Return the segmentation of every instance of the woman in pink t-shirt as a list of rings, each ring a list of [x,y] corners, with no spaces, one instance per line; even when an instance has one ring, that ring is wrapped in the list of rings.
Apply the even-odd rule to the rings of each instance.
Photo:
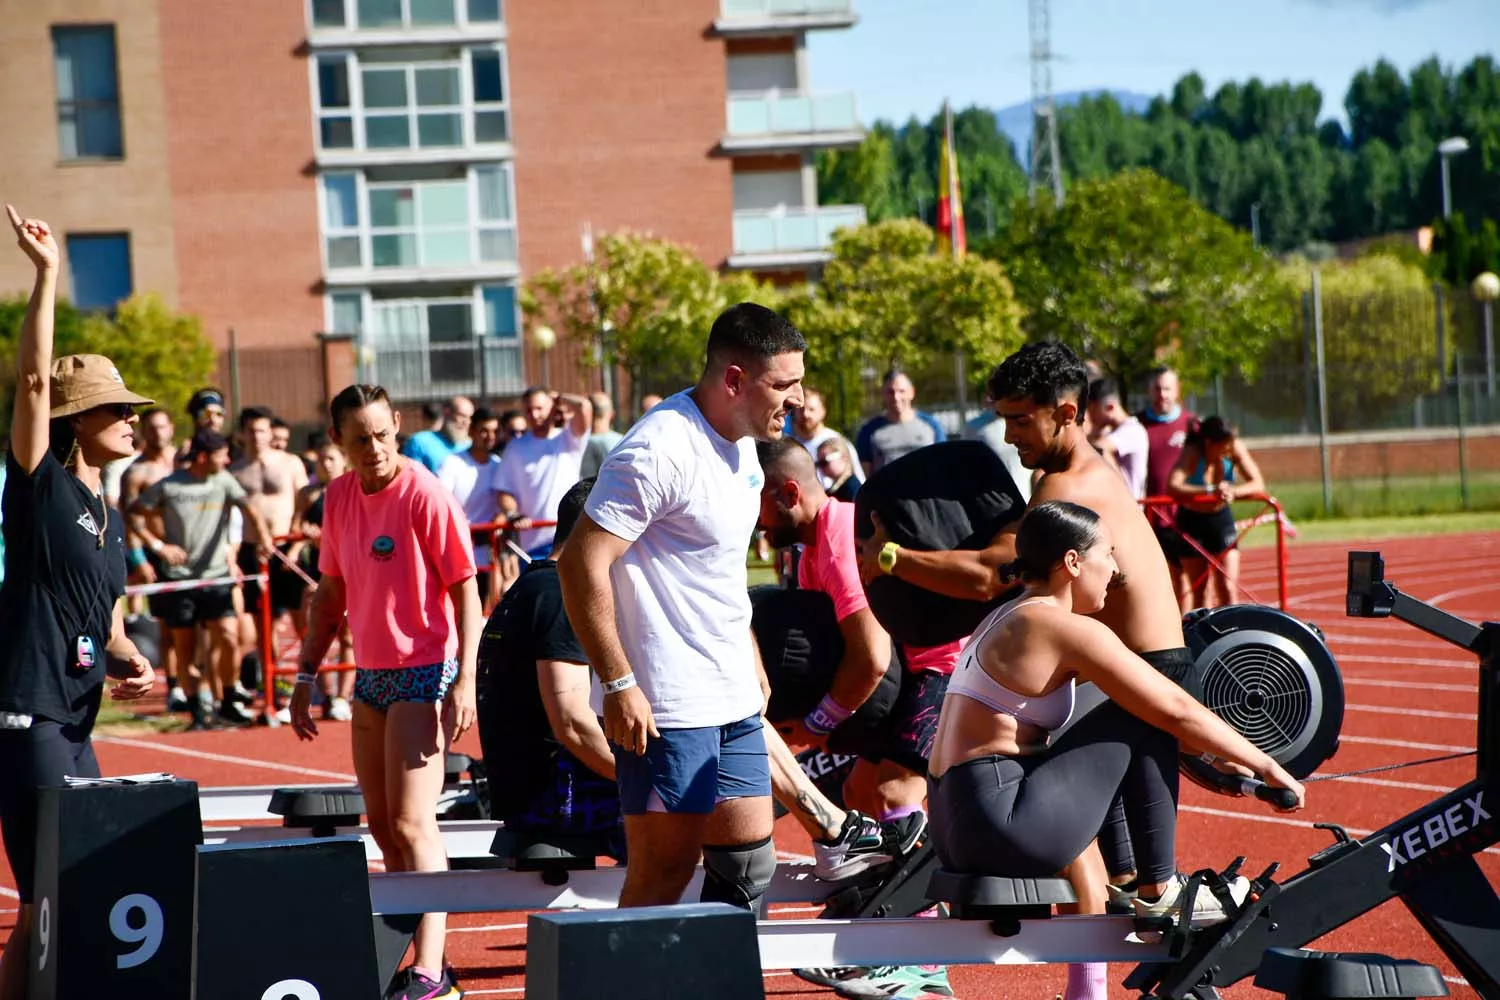
[[[357,660],[352,731],[354,761],[371,833],[383,853],[387,871],[443,871],[448,864],[435,814],[443,784],[445,750],[475,723],[475,662],[483,621],[467,522],[459,505],[430,472],[397,452],[398,415],[379,386],[353,385],[340,392],[331,403],[332,440],[344,449],[353,470],[327,485],[319,561],[323,576],[314,594],[290,714],[299,738],[310,740],[318,734],[309,710],[315,675],[347,612]],[[415,934],[415,963],[400,974],[390,1000],[442,1000],[461,996],[451,969],[443,962],[446,914],[428,913]]]

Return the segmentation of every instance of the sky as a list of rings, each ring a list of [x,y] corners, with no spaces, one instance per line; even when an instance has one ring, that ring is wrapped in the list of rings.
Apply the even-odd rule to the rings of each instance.
[[[1165,94],[1183,74],[1195,70],[1205,79],[1210,95],[1221,83],[1258,76],[1267,81],[1313,82],[1324,94],[1323,116],[1346,120],[1341,103],[1354,72],[1384,56],[1404,72],[1434,54],[1446,65],[1462,66],[1476,55],[1500,53],[1500,0],[1051,0],[1053,92],[1106,89]],[[809,33],[811,88],[815,91],[854,91],[863,122],[929,117],[947,97],[957,108],[973,104],[999,109],[1026,101],[1030,95],[1028,0],[854,0],[859,22],[853,29]]]

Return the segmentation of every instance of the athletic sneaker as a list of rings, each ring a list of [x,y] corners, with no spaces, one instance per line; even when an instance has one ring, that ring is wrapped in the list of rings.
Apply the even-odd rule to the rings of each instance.
[[[1111,884],[1107,885],[1108,899],[1106,906],[1106,913],[1129,915],[1134,913],[1134,901],[1137,897],[1137,881],[1133,880],[1124,886]]]
[[[1170,881],[1159,900],[1150,901],[1137,897],[1132,903],[1135,914],[1143,918],[1162,918],[1174,916],[1177,902],[1188,881],[1187,877],[1178,872]],[[1231,915],[1225,908],[1222,900],[1206,885],[1200,885],[1194,896],[1194,907],[1189,926],[1193,929],[1215,925],[1227,921]],[[1249,880],[1240,875],[1229,882],[1229,894],[1236,907],[1242,906],[1247,898],[1250,890]]]
[[[877,967],[870,969],[866,975],[833,983],[831,987],[838,996],[854,1000],[924,1000],[954,997],[945,966],[939,965]]]
[[[346,698],[336,696],[326,705],[325,718],[333,721],[346,722],[352,720],[352,708]]]
[[[385,996],[385,1000],[461,1000],[463,995],[453,979],[449,968],[445,968],[439,979],[435,981],[417,973],[413,968],[409,967],[397,974],[390,990]]]
[[[857,811],[847,812],[843,828],[837,840],[830,845],[814,840],[813,845],[815,860],[814,875],[821,880],[831,882],[848,878],[893,860],[893,856],[885,848],[885,839],[880,822]]]
[[[183,688],[179,685],[174,684],[169,691],[166,708],[168,712],[188,711],[190,706]]]
[[[826,988],[833,988],[839,983],[865,976],[870,971],[867,967],[853,966],[844,966],[840,967],[816,967],[793,969],[793,974],[809,983]]]
[[[887,850],[894,855],[897,862],[901,862],[917,848],[928,829],[928,817],[924,811],[919,810],[897,819],[880,823]]]

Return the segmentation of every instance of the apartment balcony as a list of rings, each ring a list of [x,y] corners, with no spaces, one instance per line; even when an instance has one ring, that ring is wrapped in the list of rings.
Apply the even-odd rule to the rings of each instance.
[[[859,120],[854,93],[809,94],[774,90],[760,93],[733,93],[727,99],[727,126],[721,145],[723,152],[738,154],[767,154],[794,153],[817,149],[858,146],[866,133]]]
[[[864,206],[843,206],[787,207],[771,209],[735,211],[733,222],[733,252],[727,263],[729,267],[737,269],[775,269],[819,266],[831,259],[830,249],[834,234],[838,229],[863,225],[867,221]]]
[[[429,336],[418,335],[393,343],[389,335],[361,341],[357,355],[358,380],[362,383],[382,385],[396,402],[441,399],[460,394],[480,399],[518,395],[526,386],[521,340],[475,334],[463,339],[449,342],[435,341]]]
[[[858,20],[852,0],[721,0],[720,16],[713,25],[717,34],[727,37],[763,37],[789,34],[809,30],[846,29],[855,25]]]

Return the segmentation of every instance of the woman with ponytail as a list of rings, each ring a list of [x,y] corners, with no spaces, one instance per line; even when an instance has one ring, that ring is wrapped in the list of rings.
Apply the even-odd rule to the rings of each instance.
[[[1088,507],[1051,500],[1028,510],[1016,535],[1016,559],[1004,569],[1026,585],[1023,594],[992,612],[973,634],[947,689],[929,766],[929,808],[933,844],[943,867],[959,872],[1017,877],[1066,876],[1074,886],[1078,913],[1105,913],[1108,881],[1096,840],[1115,796],[1123,794],[1140,877],[1135,911],[1142,916],[1163,915],[1173,906],[1186,880],[1176,870],[1175,835],[1179,741],[1183,747],[1246,767],[1274,786],[1293,790],[1301,808],[1303,789],[1283,768],[1127,647],[1111,629],[1091,616],[1103,608],[1108,593],[1122,584],[1109,527]],[[1105,1000],[1102,962],[1072,965],[1065,1000]],[[1192,920],[1195,927],[1220,922],[1228,915],[1216,895],[1197,893]],[[1249,883],[1240,878],[1232,889],[1242,900]]]
[[[53,315],[59,263],[59,250],[46,222],[21,218],[9,204],[5,207],[22,249],[35,266],[36,278],[19,341],[16,391],[3,497],[6,566],[0,599],[0,828],[21,904],[0,965],[0,1000],[26,997],[38,788],[63,784],[67,776],[99,777],[90,738],[107,674],[119,680],[112,697],[133,700],[149,692],[155,679],[152,666],[125,634],[121,604],[126,574],[122,521],[105,503],[101,475],[104,465],[133,454],[135,407],[153,402],[129,391],[111,361],[98,355],[73,355],[53,360]]]

